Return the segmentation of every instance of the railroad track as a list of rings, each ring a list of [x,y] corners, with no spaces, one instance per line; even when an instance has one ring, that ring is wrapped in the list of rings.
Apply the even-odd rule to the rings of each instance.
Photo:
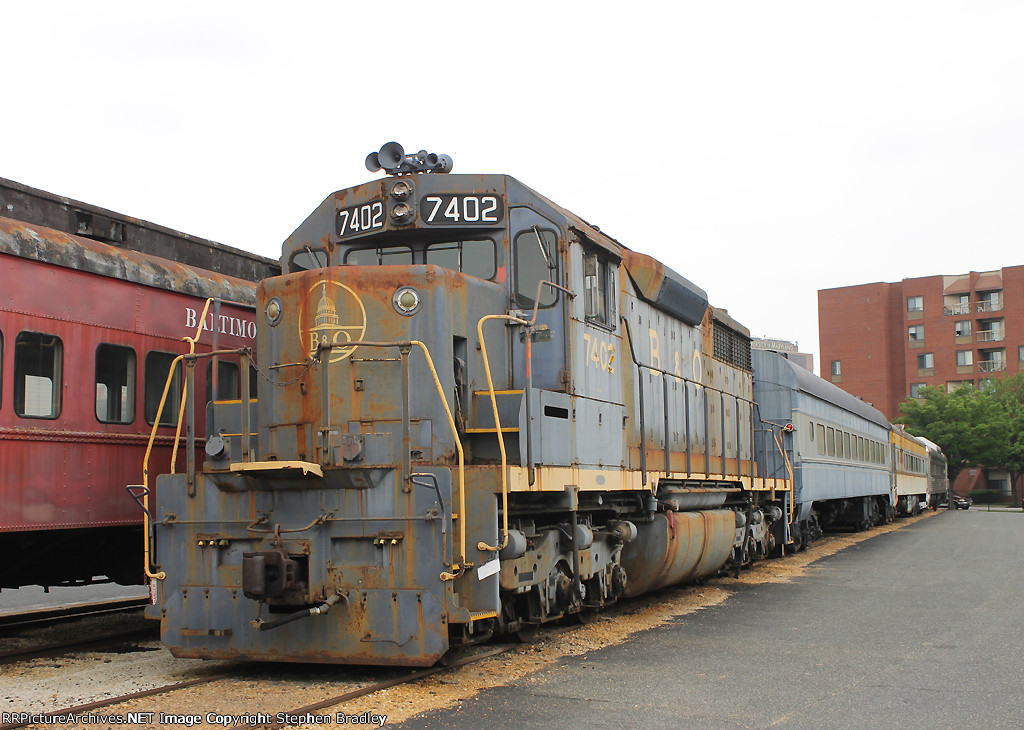
[[[37,609],[20,612],[0,613],[0,629],[11,629],[53,624],[65,621],[100,615],[143,609],[151,600],[147,597],[124,599],[111,599],[103,601],[59,607]]]
[[[96,649],[115,645],[137,639],[156,639],[159,635],[159,627],[155,625],[150,627],[129,629],[85,638],[59,642],[53,642],[10,650],[0,651],[0,666],[40,657],[58,655],[74,651]]]
[[[298,708],[282,710],[267,710],[248,714],[271,718],[268,722],[255,725],[266,730],[280,730],[292,724],[304,724],[306,717],[317,712],[384,689],[411,682],[436,674],[448,671],[501,654],[513,648],[512,644],[495,646],[447,664],[425,669],[412,671],[405,674],[365,685]],[[33,711],[25,721],[0,724],[0,730],[12,730],[41,722],[41,717],[81,715],[134,700],[168,694],[175,691],[225,680],[239,678],[239,671],[223,672],[92,702],[73,706],[57,710]]]

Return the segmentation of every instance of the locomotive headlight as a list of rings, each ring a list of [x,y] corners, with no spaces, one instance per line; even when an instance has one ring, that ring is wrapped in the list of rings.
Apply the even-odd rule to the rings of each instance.
[[[406,316],[410,316],[416,313],[420,308],[422,301],[420,293],[415,289],[411,287],[402,287],[396,291],[393,297],[393,305],[399,313]]]
[[[267,303],[265,311],[265,315],[268,322],[271,326],[275,326],[280,322],[283,310],[281,301],[276,296]]]
[[[390,193],[392,197],[398,200],[405,200],[412,192],[412,188],[411,184],[403,180],[400,180],[392,186]]]
[[[390,210],[390,216],[393,222],[397,224],[403,224],[411,222],[413,215],[413,208],[408,204],[404,202],[399,202]]]

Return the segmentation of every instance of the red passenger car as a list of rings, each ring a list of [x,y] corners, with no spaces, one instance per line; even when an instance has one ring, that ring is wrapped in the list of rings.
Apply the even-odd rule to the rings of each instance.
[[[0,556],[0,588],[32,584],[51,585],[91,582],[102,576],[124,584],[142,583],[142,510],[127,493],[125,485],[141,483],[143,459],[171,361],[188,349],[181,338],[195,335],[207,298],[225,302],[208,315],[196,352],[251,346],[255,339],[254,283],[7,218],[0,218]],[[150,484],[169,467],[182,390],[180,368],[157,429],[156,447],[150,461]],[[241,397],[238,365],[221,361],[218,366],[220,398]],[[212,385],[210,360],[196,368],[196,399],[209,398]],[[183,436],[177,459],[184,464]],[[201,421],[196,432],[206,433]]]

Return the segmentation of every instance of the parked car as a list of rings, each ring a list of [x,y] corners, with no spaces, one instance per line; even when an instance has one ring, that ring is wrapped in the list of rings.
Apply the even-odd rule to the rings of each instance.
[[[958,494],[953,494],[953,509],[962,509],[966,510],[970,508],[973,503],[971,497],[964,497]],[[948,500],[946,497],[942,497],[940,502],[937,508],[944,509],[948,507]]]

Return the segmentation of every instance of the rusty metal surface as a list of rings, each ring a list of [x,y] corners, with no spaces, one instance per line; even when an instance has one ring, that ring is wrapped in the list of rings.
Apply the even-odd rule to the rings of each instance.
[[[738,524],[747,512],[759,527],[783,513],[775,494],[753,496],[751,373],[714,357],[711,314],[704,292],[651,258],[632,251],[505,175],[422,175],[378,180],[331,194],[286,240],[282,252],[295,271],[260,282],[257,307],[259,367],[271,382],[261,390],[253,417],[257,468],[241,468],[243,419],[216,406],[228,456],[217,456],[190,487],[184,474],[160,478],[156,506],[156,561],[168,575],[158,586],[164,638],[177,656],[351,663],[430,664],[453,642],[476,640],[500,628],[516,632],[581,610],[602,606],[625,593],[634,594],[715,573],[750,542]],[[560,295],[537,315],[545,330],[524,331],[518,306],[531,309],[517,283],[517,236],[531,233]],[[497,251],[490,281],[427,262],[428,245],[482,236],[494,241]],[[583,251],[606,253],[619,295],[614,311],[624,316],[594,323],[584,310],[584,283]],[[495,390],[502,391],[501,442],[489,404],[477,402],[488,388],[477,321],[489,313],[512,318],[483,333]],[[457,202],[475,196],[501,197],[502,220],[456,224]],[[679,514],[657,497],[659,482],[701,499],[678,499]],[[507,551],[498,506],[505,497],[515,551]],[[395,255],[394,246],[408,247],[407,265],[367,265]],[[504,447],[512,489],[502,495],[501,443]],[[414,341],[428,349],[442,395],[438,396],[433,374]],[[290,462],[315,464],[317,471],[272,468]],[[452,220],[433,225],[426,218],[452,210]],[[457,464],[465,456],[465,487],[460,494]],[[626,314],[642,340],[633,351]],[[351,251],[359,251],[360,265],[344,265]],[[559,245],[545,248],[540,227]],[[444,404],[457,415],[450,429]],[[359,213],[359,229],[348,224]]]
[[[85,203],[60,196],[12,181],[0,178],[0,214],[11,219],[105,242],[121,248],[186,263],[206,270],[250,281],[257,281],[280,273],[280,267],[277,261]]]
[[[627,595],[637,595],[666,586],[712,574],[724,566],[732,550],[736,526],[735,512],[729,510],[705,511],[655,514],[652,522],[637,524],[638,538],[623,549],[622,563],[628,577]]]
[[[132,282],[137,284],[200,297],[211,297],[243,303],[253,303],[252,284],[244,280],[198,269],[171,260],[137,252],[120,250],[103,243],[6,218],[0,218],[0,253]]]

